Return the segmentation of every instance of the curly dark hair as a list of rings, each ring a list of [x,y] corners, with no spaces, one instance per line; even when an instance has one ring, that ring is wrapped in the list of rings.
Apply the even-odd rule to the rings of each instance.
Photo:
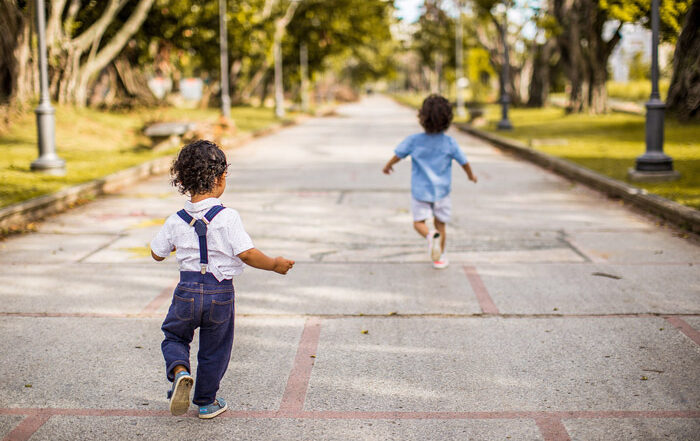
[[[215,143],[205,140],[197,140],[185,146],[179,153],[170,170],[171,178],[171,184],[176,187],[181,194],[206,194],[213,190],[217,179],[227,171],[228,166],[225,154]]]
[[[437,133],[444,132],[450,125],[453,118],[452,106],[446,98],[436,94],[430,94],[423,102],[418,116],[421,124],[427,133]]]

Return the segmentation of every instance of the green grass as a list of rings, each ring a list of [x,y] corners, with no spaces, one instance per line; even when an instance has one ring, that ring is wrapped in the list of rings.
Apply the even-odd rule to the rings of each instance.
[[[217,109],[187,109],[163,108],[108,112],[59,106],[56,110],[56,143],[58,155],[66,161],[67,174],[61,177],[42,174],[30,171],[30,163],[38,156],[35,114],[29,112],[15,119],[10,127],[0,134],[0,207],[56,191],[64,187],[89,181],[152,159],[174,153],[178,148],[154,152],[149,147],[151,141],[140,132],[146,123],[158,121],[180,121],[213,122],[217,120],[219,113]],[[273,108],[233,107],[232,116],[240,133],[262,129],[276,122]]]
[[[651,84],[650,80],[637,80],[621,83],[623,82],[608,81],[606,85],[608,96],[621,100],[637,102],[647,102],[651,93]],[[666,79],[661,79],[659,82],[659,87],[661,99],[665,101],[668,91],[670,81]]]
[[[627,181],[627,170],[634,166],[635,158],[645,152],[645,116],[614,113],[603,115],[568,115],[561,109],[554,108],[534,109],[511,109],[509,116],[515,130],[508,132],[496,131],[496,124],[500,117],[500,106],[490,104],[487,108],[486,117],[489,123],[485,129],[494,133],[521,141],[540,151],[561,157],[621,181]],[[663,183],[631,183],[648,191],[700,210],[700,125],[683,125],[668,117],[665,124],[664,151],[674,159],[674,168],[681,173],[681,180]]]
[[[500,117],[500,105],[489,105],[485,107],[488,124],[484,129],[502,136],[518,140],[540,151],[563,158],[616,179],[628,182],[627,170],[634,166],[635,158],[645,152],[645,116],[616,113],[601,115],[591,115],[585,114],[567,115],[563,109],[555,108],[531,109],[522,108],[510,109],[509,116],[515,130],[507,132],[497,131],[496,124]],[[667,117],[665,126],[664,151],[674,159],[674,168],[681,173],[681,179],[673,182],[657,183],[630,182],[651,192],[691,207],[700,209],[700,125],[681,124]],[[397,101],[413,107],[419,107],[425,95],[413,94],[394,95]]]

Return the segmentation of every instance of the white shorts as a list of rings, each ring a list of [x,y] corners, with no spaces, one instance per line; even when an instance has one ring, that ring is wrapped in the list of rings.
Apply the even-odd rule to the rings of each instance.
[[[451,215],[451,201],[449,195],[438,201],[430,202],[420,201],[412,197],[411,200],[411,209],[414,221],[424,221],[434,217],[444,223],[448,223]]]

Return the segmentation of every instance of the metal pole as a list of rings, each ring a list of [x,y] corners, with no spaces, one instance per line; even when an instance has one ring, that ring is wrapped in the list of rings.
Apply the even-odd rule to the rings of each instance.
[[[221,96],[222,114],[224,118],[229,119],[230,117],[230,113],[231,101],[229,93],[229,82],[227,37],[228,37],[227,31],[226,0],[219,0],[220,34],[220,52],[221,74]]]
[[[652,38],[651,47],[652,51],[651,70],[652,91],[649,100],[646,104],[646,153],[636,158],[635,170],[630,170],[629,177],[635,180],[669,180],[676,179],[681,175],[673,169],[673,158],[663,153],[665,103],[660,98],[658,83],[659,72],[658,65],[659,19],[659,0],[652,0],[651,14],[652,30]]]
[[[39,157],[30,164],[30,169],[54,175],[65,175],[65,161],[56,155],[55,148],[55,111],[50,102],[48,82],[47,54],[45,28],[45,11],[44,0],[36,0],[36,16],[39,63],[40,85],[40,102],[36,109]]]
[[[303,112],[309,112],[309,104],[308,87],[309,83],[308,76],[308,49],[306,43],[301,43],[300,50],[300,60],[301,82],[301,102]]]
[[[275,64],[274,69],[275,107],[275,113],[278,118],[284,117],[285,113],[283,100],[284,96],[282,74],[282,56],[280,39],[277,35],[281,33],[276,31],[274,42],[274,60]]]
[[[456,95],[457,117],[466,117],[466,112],[464,106],[464,101],[462,84],[463,70],[463,27],[462,18],[463,0],[458,0],[458,17],[456,31],[456,84]]]
[[[508,107],[510,100],[509,94],[507,93],[506,86],[509,81],[509,56],[507,42],[507,28],[508,22],[507,13],[507,9],[505,9],[501,32],[504,54],[504,62],[502,66],[501,85],[500,95],[501,94],[500,102],[502,106],[502,119],[498,122],[497,127],[500,130],[512,130],[513,127],[508,118]]]

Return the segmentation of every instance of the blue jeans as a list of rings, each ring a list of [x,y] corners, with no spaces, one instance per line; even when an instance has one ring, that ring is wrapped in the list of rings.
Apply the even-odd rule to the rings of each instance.
[[[182,364],[190,373],[190,345],[196,328],[200,327],[200,340],[198,354],[198,365],[193,403],[200,406],[212,404],[216,397],[220,382],[229,364],[234,334],[234,287],[230,279],[219,282],[210,272],[203,275],[198,272],[180,272],[180,281],[175,289],[171,306],[161,328],[165,336],[161,346],[165,361],[167,378],[173,382],[173,368]]]

